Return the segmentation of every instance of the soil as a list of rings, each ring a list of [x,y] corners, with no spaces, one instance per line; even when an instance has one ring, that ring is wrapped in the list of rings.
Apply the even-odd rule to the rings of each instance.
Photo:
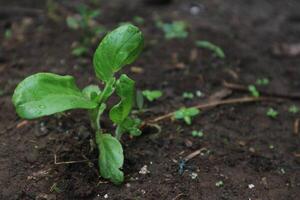
[[[261,102],[220,106],[204,111],[194,119],[191,126],[186,126],[183,122],[166,120],[158,123],[163,130],[159,133],[149,128],[145,129],[141,137],[135,138],[123,137],[123,142],[125,154],[124,172],[126,176],[124,184],[116,186],[99,177],[97,163],[97,151],[90,148],[90,141],[94,136],[84,111],[73,111],[32,121],[24,121],[17,116],[10,99],[16,84],[29,75],[42,71],[73,75],[81,88],[90,83],[98,83],[93,72],[90,55],[86,58],[76,58],[70,54],[72,43],[80,38],[80,33],[69,29],[64,20],[67,15],[74,12],[74,8],[80,1],[58,1],[54,18],[45,0],[0,0],[0,27],[1,31],[0,66],[0,108],[1,112],[0,119],[1,140],[0,151],[0,199],[117,199],[145,199],[238,200],[244,199],[259,200],[295,200],[300,198],[300,134],[294,134],[294,122],[300,115],[288,112],[289,105],[300,105],[299,101],[286,99],[279,102]],[[100,2],[101,15],[97,20],[109,30],[121,22],[130,21],[136,16],[143,17],[145,21],[140,27],[145,35],[146,44],[143,53],[133,66],[142,67],[143,73],[134,73],[128,66],[125,71],[137,82],[138,89],[161,89],[165,95],[157,101],[146,104],[150,111],[139,116],[144,120],[151,119],[179,108],[204,102],[211,94],[224,88],[222,84],[224,80],[245,85],[254,84],[257,78],[269,77],[270,84],[261,88],[266,91],[281,93],[298,93],[300,84],[300,57],[284,52],[280,55],[273,49],[281,45],[300,44],[300,2],[296,0],[253,0],[249,1],[223,0],[198,0],[174,1],[163,5],[140,1],[109,0]],[[188,23],[189,38],[183,39],[166,40],[155,24],[158,17],[164,21],[183,20]],[[223,61],[216,58],[208,51],[197,48],[194,43],[198,40],[208,40],[222,47],[228,57]],[[179,173],[179,160],[199,149],[205,149],[202,153],[186,162],[184,174]],[[188,100],[182,98],[182,92],[194,92],[199,89],[205,96]],[[278,117],[272,119],[265,115],[270,106],[279,111]],[[196,138],[191,135],[191,130],[202,130],[204,134],[203,138]],[[4,38],[4,31],[9,27],[13,30],[11,39]],[[102,122],[108,132],[112,129],[106,116]],[[226,98],[243,96],[249,94],[236,91]],[[58,163],[88,159],[89,161],[72,164]],[[149,173],[140,175],[139,170],[146,165]],[[53,163],[56,154],[58,164]]]

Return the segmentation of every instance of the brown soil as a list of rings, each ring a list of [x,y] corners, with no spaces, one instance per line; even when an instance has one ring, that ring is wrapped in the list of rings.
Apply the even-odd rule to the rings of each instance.
[[[153,199],[236,200],[247,199],[297,200],[300,195],[300,135],[293,134],[294,122],[299,114],[294,115],[288,112],[289,106],[293,104],[300,106],[299,102],[286,99],[280,102],[261,102],[245,104],[220,106],[206,111],[194,119],[191,127],[177,121],[161,121],[162,132],[158,134],[146,129],[141,137],[132,139],[125,137],[123,141],[126,159],[124,164],[125,182],[119,187],[98,178],[97,165],[97,150],[90,151],[90,139],[94,137],[87,116],[81,111],[73,111],[61,116],[53,116],[29,122],[18,118],[11,103],[11,96],[17,83],[30,74],[42,71],[74,75],[77,79],[77,83],[82,87],[90,83],[97,83],[91,64],[90,59],[78,59],[70,55],[71,44],[79,38],[80,34],[67,28],[63,18],[72,11],[77,1],[60,1],[58,14],[61,18],[56,23],[47,17],[45,0],[0,0],[0,25],[1,33],[0,64],[0,88],[3,93],[0,97],[0,142],[0,199],[103,199],[107,193],[108,199]],[[247,85],[255,82],[257,78],[268,77],[271,83],[263,88],[269,92],[288,93],[299,93],[300,79],[300,57],[287,55],[279,56],[273,53],[274,46],[282,44],[295,44],[300,42],[300,2],[296,0],[253,0],[249,1],[221,0],[197,0],[175,1],[166,5],[151,4],[136,0],[127,1],[117,0],[108,0],[101,3],[100,8],[102,12],[99,22],[109,28],[115,27],[118,23],[132,20],[134,16],[142,16],[146,22],[140,26],[145,34],[146,47],[142,55],[134,65],[144,68],[142,74],[133,73],[128,66],[127,73],[136,80],[139,89],[162,89],[165,95],[155,103],[148,103],[148,107],[151,111],[142,115],[142,119],[149,119],[174,110],[184,105],[195,105],[205,100],[208,96],[221,89],[223,80]],[[163,21],[184,20],[189,23],[189,35],[187,39],[165,40],[162,33],[155,25],[155,19],[159,16]],[[227,56],[224,62],[214,58],[209,52],[195,48],[195,40],[210,40],[224,49]],[[195,157],[186,163],[186,171],[180,176],[177,161],[200,148],[207,148],[206,152]],[[200,89],[206,97],[184,100],[181,96],[184,91],[193,92]],[[90,159],[90,162],[56,165],[53,160],[56,153],[58,162]],[[270,107],[276,108],[280,113],[275,120],[266,116],[266,110]],[[7,27],[13,27],[13,37],[5,40],[3,32]],[[204,138],[196,138],[191,135],[191,130],[203,130]],[[191,15],[190,8],[196,5],[199,9],[198,15]],[[143,175],[138,172],[146,164],[150,173]],[[241,92],[233,91],[231,97],[244,96]],[[110,130],[108,120],[104,119],[103,124]],[[223,181],[223,186],[216,187],[218,181]],[[196,54],[195,59],[191,59],[191,54]],[[191,178],[196,172],[197,178]]]

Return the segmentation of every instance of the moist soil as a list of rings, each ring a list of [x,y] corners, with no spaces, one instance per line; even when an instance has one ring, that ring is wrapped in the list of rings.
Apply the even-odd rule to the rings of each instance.
[[[137,138],[130,138],[126,136],[122,139],[125,155],[124,171],[125,175],[125,182],[117,187],[98,176],[97,151],[89,144],[94,136],[89,124],[88,117],[84,111],[72,111],[31,121],[22,120],[16,114],[11,99],[16,84],[29,75],[42,71],[73,75],[81,88],[90,83],[100,84],[95,77],[91,61],[92,53],[84,58],[77,58],[71,55],[72,44],[80,39],[81,35],[80,31],[73,31],[66,26],[65,17],[73,13],[78,1],[58,1],[47,5],[45,0],[0,0],[0,13],[1,44],[0,55],[0,111],[0,142],[0,199],[117,199],[146,199],[237,200],[246,199],[295,200],[300,198],[300,136],[294,123],[300,115],[288,112],[288,107],[294,104],[300,106],[299,101],[287,98],[282,100],[218,106],[201,112],[189,127],[180,121],[164,120],[157,124],[163,129],[159,132],[154,128],[148,127],[143,130],[143,135]],[[138,89],[159,89],[165,93],[158,101],[145,103],[149,111],[140,114],[140,118],[148,120],[175,110],[183,106],[195,105],[205,101],[214,93],[224,89],[223,81],[246,85],[255,83],[256,79],[267,77],[271,83],[258,89],[266,91],[287,94],[300,92],[300,56],[286,49],[300,43],[300,2],[296,0],[253,0],[249,1],[223,0],[193,0],[165,2],[161,5],[157,2],[132,0],[132,1],[111,0],[100,2],[101,15],[96,20],[109,30],[115,27],[121,22],[132,21],[135,16],[144,17],[144,23],[138,25],[145,35],[145,48],[141,56],[133,65],[126,67],[125,72],[136,81]],[[189,36],[184,39],[165,40],[163,33],[155,24],[158,18],[167,23],[177,19],[187,21]],[[226,54],[226,59],[221,60],[212,55],[209,51],[197,48],[195,44],[196,40],[208,40],[222,47]],[[183,173],[179,173],[181,159],[201,148],[203,152],[185,163]],[[188,100],[181,97],[183,92],[194,92],[199,90],[205,95]],[[106,115],[101,122],[107,132],[114,130]],[[273,119],[265,115],[270,106],[278,111],[279,115]],[[234,90],[225,98],[241,97],[249,94]],[[200,139],[191,135],[191,130],[202,130],[204,134]],[[9,28],[13,31],[10,38],[5,38],[3,32]],[[148,171],[145,175],[139,172],[146,165]],[[84,161],[70,164],[67,161]],[[137,70],[133,66],[141,68]]]

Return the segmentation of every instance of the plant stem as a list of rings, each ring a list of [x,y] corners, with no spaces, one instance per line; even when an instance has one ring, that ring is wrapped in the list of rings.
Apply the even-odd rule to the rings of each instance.
[[[115,131],[115,135],[116,139],[120,140],[123,133],[122,132],[121,128],[118,126],[117,126]]]

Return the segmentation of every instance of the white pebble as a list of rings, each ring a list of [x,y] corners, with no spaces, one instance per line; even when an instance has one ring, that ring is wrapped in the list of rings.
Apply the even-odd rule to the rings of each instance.
[[[150,171],[146,168],[149,166],[145,165],[140,169],[139,174],[143,174],[144,175],[150,173]]]
[[[248,185],[249,189],[252,189],[256,186],[254,184],[250,184]]]

